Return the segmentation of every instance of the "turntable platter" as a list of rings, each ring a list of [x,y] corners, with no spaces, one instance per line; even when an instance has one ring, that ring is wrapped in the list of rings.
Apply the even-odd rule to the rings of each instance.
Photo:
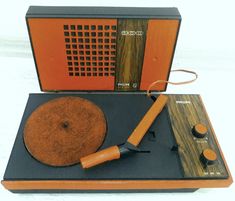
[[[96,151],[100,147],[104,140],[106,132],[106,122],[105,115],[99,107],[90,101],[82,98],[67,96],[69,97],[56,98],[38,107],[28,118],[24,128],[24,142],[27,149],[31,155],[42,163],[53,166],[69,166],[80,162],[80,158]]]

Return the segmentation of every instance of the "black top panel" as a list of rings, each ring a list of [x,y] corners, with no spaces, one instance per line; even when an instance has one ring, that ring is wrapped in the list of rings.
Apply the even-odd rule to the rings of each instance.
[[[71,179],[88,180],[93,179],[97,180],[102,179],[183,179],[182,169],[177,152],[170,150],[176,143],[172,132],[167,109],[165,108],[152,125],[148,132],[144,137],[139,146],[140,150],[150,151],[147,153],[137,153],[121,159],[108,162],[87,170],[83,170],[80,164],[67,167],[53,167],[41,163],[32,157],[28,152],[24,145],[23,138],[23,132],[25,123],[27,119],[38,106],[52,99],[65,96],[77,96],[88,99],[98,105],[104,111],[108,126],[106,137],[103,144],[100,149],[101,150],[110,146],[120,144],[126,141],[128,137],[153,103],[151,99],[145,95],[125,94],[105,94],[105,99],[103,94],[30,94],[29,98],[16,139],[3,180],[35,180],[42,179],[63,180]],[[155,137],[152,132],[156,133]]]
[[[161,7],[155,8],[157,7],[75,7],[41,6],[30,6],[27,12],[26,17],[35,17],[68,18],[72,18],[76,17],[83,18],[150,18],[171,19],[181,19],[180,13],[177,8]]]

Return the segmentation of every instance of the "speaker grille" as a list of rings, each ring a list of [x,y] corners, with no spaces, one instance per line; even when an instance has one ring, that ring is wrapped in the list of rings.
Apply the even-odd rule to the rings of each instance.
[[[105,25],[98,24],[88,25],[81,24],[73,25],[66,24],[63,26],[65,41],[65,45],[67,60],[68,76],[115,76],[116,56],[116,44],[117,26],[105,24]]]

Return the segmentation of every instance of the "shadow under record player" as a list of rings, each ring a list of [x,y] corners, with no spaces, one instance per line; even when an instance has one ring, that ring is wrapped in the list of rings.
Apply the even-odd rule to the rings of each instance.
[[[27,16],[28,27],[41,89],[45,91],[58,91],[58,93],[34,93],[30,94],[2,182],[5,188],[13,192],[142,192],[165,191],[194,191],[199,188],[228,187],[232,182],[232,178],[199,94],[168,94],[147,96],[139,91],[145,91],[151,83],[157,80],[165,80],[165,82],[153,86],[153,90],[165,90],[175,47],[180,21],[180,14],[176,8],[123,8],[49,7],[30,7]],[[63,90],[91,90],[88,92],[64,93]],[[96,92],[102,90],[107,92]]]

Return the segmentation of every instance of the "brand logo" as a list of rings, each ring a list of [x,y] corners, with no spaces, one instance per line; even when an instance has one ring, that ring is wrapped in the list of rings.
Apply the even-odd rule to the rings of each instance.
[[[191,104],[191,102],[189,101],[176,101],[176,104]]]
[[[123,30],[122,32],[121,30],[121,35],[126,36],[141,36],[145,33],[142,31],[131,31]]]
[[[118,87],[129,87],[130,85],[130,83],[118,83],[118,85],[117,83]]]

